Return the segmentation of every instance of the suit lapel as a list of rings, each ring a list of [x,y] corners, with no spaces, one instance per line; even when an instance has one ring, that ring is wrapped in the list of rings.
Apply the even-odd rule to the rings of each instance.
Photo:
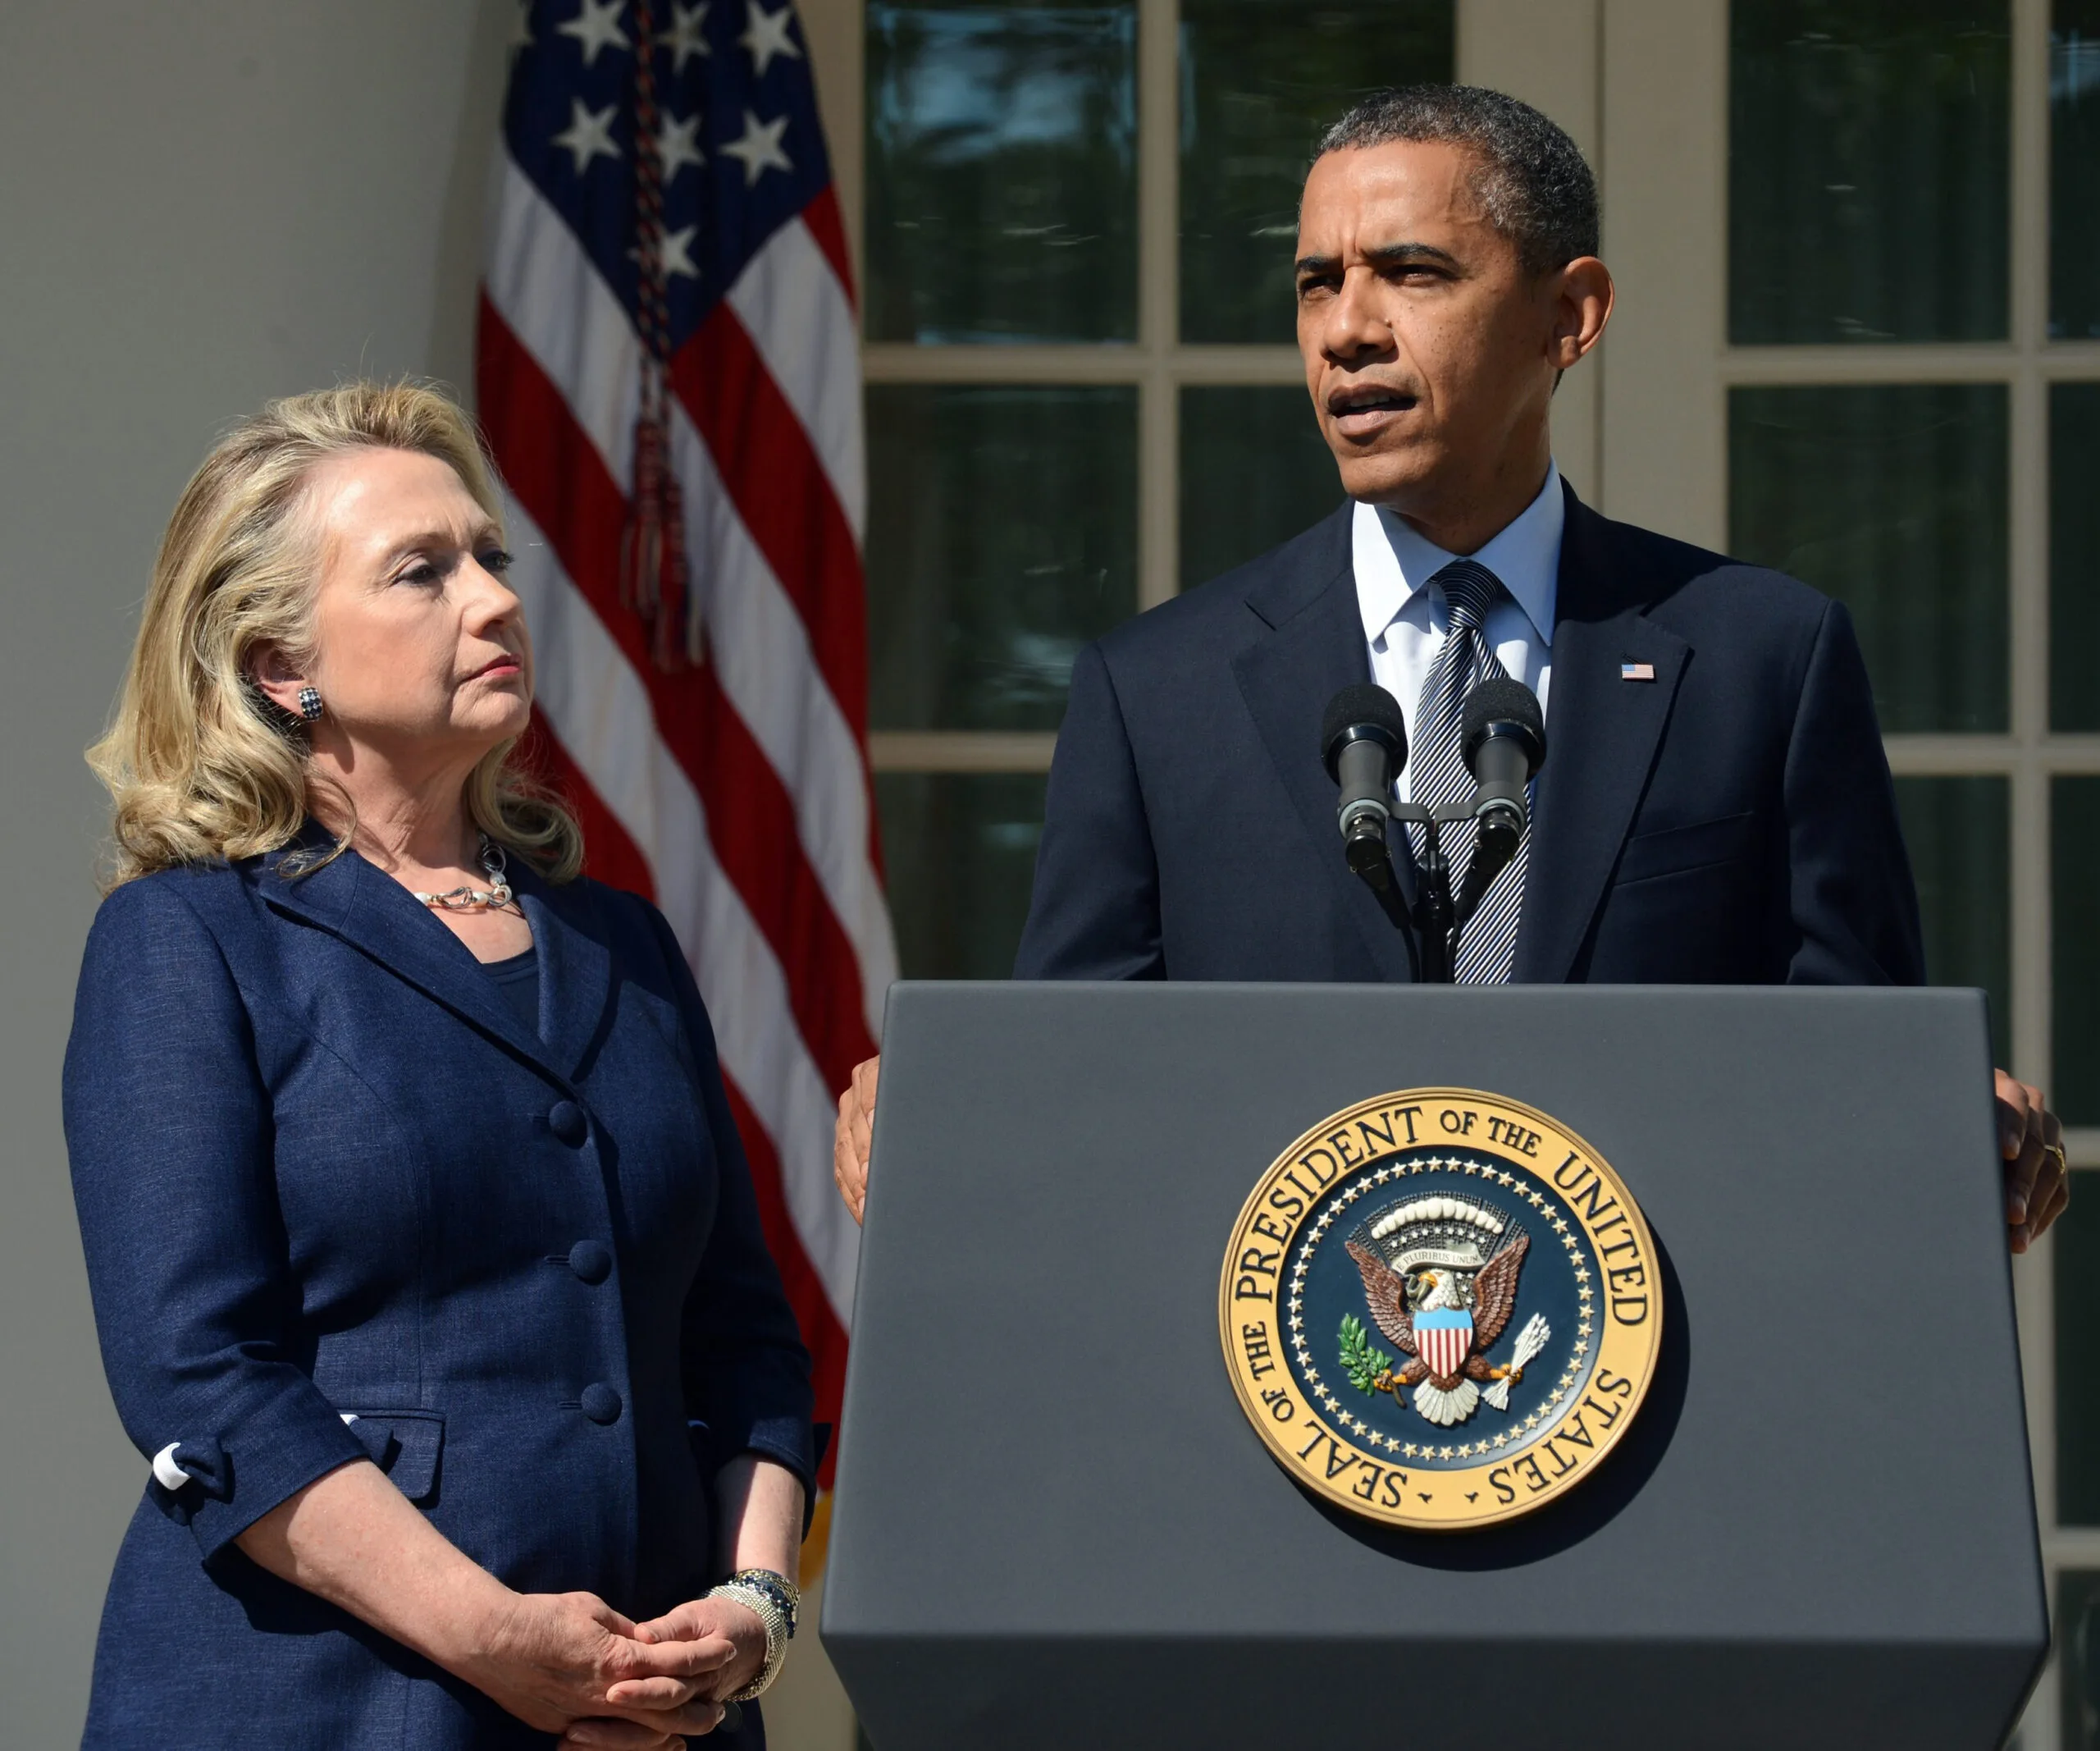
[[[260,891],[272,907],[334,934],[455,1015],[565,1083],[575,1074],[598,1028],[609,989],[611,960],[606,950],[562,917],[547,886],[528,871],[512,872],[541,956],[541,1030],[527,1030],[469,949],[399,884],[350,851],[309,874],[287,880],[276,873],[283,853],[271,854],[257,876]]]
[[[559,1073],[572,1080],[580,1076],[602,1031],[612,993],[614,968],[612,956],[594,930],[600,925],[599,898],[582,886],[555,889],[526,869],[513,878],[534,935],[541,975],[541,1033],[544,1054]]]
[[[1562,550],[1556,619],[1552,643],[1547,761],[1540,775],[1513,978],[1519,982],[1560,983],[1570,975],[1648,780],[1691,647],[1646,616],[1641,579],[1624,576],[1610,563],[1609,525],[1570,491]],[[1651,664],[1653,681],[1623,679],[1623,664]]]
[[[1317,745],[1323,709],[1336,689],[1372,679],[1349,557],[1350,505],[1345,505],[1329,523],[1340,538],[1317,547],[1316,563],[1292,573],[1271,572],[1249,590],[1247,605],[1263,625],[1260,634],[1232,663],[1235,679],[1281,783],[1325,870],[1332,900],[1354,920],[1374,963],[1385,980],[1404,981],[1410,977],[1404,944],[1367,889],[1347,870],[1336,824],[1336,791],[1324,767]],[[1404,843],[1396,858],[1404,865]]]

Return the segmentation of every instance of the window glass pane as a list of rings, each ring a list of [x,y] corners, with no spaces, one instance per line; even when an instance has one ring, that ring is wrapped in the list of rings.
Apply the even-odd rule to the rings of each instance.
[[[1183,587],[1198,584],[1279,544],[1312,525],[1343,501],[1337,469],[1303,387],[1294,386],[1185,387],[1180,406],[1180,563]]]
[[[1044,807],[1045,774],[883,774],[876,777],[876,793],[886,862],[888,892],[904,977],[1009,978],[1027,912]]]
[[[2050,89],[2052,126],[2050,245],[2051,277],[2050,334],[2056,338],[2100,338],[2100,0],[2054,0],[2051,36]]]
[[[2063,1751],[2100,1751],[2100,1571],[2065,1570],[2060,1574],[2053,1634],[2060,1662]]]
[[[866,11],[866,335],[870,340],[939,342],[1130,340],[1137,331],[1135,4],[975,0],[870,0]]]
[[[1790,573],[1845,601],[1858,626],[1884,732],[2002,731],[2007,726],[2007,402],[2001,384],[1733,388],[1729,397],[1730,542],[1739,556]]]
[[[2100,1125],[2100,907],[2094,903],[2100,885],[2100,778],[2059,776],[2052,784],[2052,1080],[2046,1085],[2056,1109],[2067,1125]]]
[[[2010,0],[1740,0],[1730,8],[1730,339],[1737,344],[1997,339],[2008,334]]]
[[[2071,1204],[2053,1228],[2057,1521],[2065,1525],[2100,1525],[2100,1173],[2078,1170],[2073,1173]],[[2100,1678],[2100,1637],[2095,1637],[2087,1652],[2086,1675]],[[2100,1717],[2089,1722],[2090,1743],[2100,1749]],[[2100,1685],[2088,1691],[2090,1704],[2100,1707]]]
[[[1181,0],[1180,17],[1180,334],[1185,341],[1290,343],[1294,329],[1292,265],[1299,190],[1318,135],[1365,92],[1383,85],[1448,81],[1454,76],[1453,0]]]
[[[2009,790],[2006,779],[1987,777],[1899,777],[1894,788],[1919,894],[1925,945],[1928,980],[1937,985],[1983,986],[1989,994],[1993,1062],[2008,1062],[2010,1003]]]
[[[2060,1662],[2063,1751],[2100,1751],[2100,1571],[2066,1569],[2059,1575],[2054,1638]]]
[[[2100,646],[2100,383],[2057,383],[2050,387],[2050,716],[2052,729],[2061,732],[2100,732],[2100,687],[2096,687],[2089,655]]]
[[[870,499],[867,551],[872,642],[871,724],[878,729],[1052,729],[1061,722],[1071,664],[1081,646],[1134,612],[1136,605],[1136,391],[1130,387],[886,384],[867,390]]]
[[[2060,1575],[2053,1634],[2060,1662],[2063,1751],[2100,1751],[2100,1571],[2065,1569]]]

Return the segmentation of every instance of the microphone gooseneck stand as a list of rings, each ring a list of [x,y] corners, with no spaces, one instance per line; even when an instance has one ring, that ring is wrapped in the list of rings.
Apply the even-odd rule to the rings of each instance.
[[[1397,820],[1419,824],[1423,827],[1423,853],[1414,861],[1418,879],[1411,923],[1419,943],[1418,979],[1423,983],[1452,984],[1454,980],[1457,938],[1463,921],[1457,917],[1452,890],[1450,864],[1441,844],[1441,829],[1470,818],[1470,808],[1453,807],[1433,811],[1413,804],[1399,804],[1393,811]]]
[[[1344,846],[1347,865],[1372,893],[1390,921],[1400,935],[1408,958],[1411,977],[1415,983],[1424,982],[1425,975],[1413,921],[1401,896],[1385,835],[1386,812],[1382,809],[1374,813],[1366,810],[1345,831]]]
[[[1391,820],[1421,825],[1424,829],[1425,850],[1416,860],[1416,896],[1412,909],[1403,901],[1380,821],[1376,830],[1352,832],[1344,843],[1348,866],[1371,889],[1390,921],[1403,936],[1413,979],[1419,983],[1454,983],[1458,941],[1477,907],[1484,885],[1469,880],[1465,895],[1454,899],[1449,862],[1440,843],[1443,828],[1475,821],[1474,806],[1470,802],[1431,811],[1413,804],[1394,803],[1389,810]],[[1483,848],[1476,845],[1477,861]]]

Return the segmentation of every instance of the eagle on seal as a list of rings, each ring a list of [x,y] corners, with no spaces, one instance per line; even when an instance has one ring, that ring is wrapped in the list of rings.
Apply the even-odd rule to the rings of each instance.
[[[1476,1383],[1490,1382],[1489,1401],[1506,1410],[1509,1383],[1522,1379],[1523,1355],[1509,1368],[1491,1365],[1486,1356],[1505,1328],[1515,1306],[1519,1275],[1529,1245],[1527,1234],[1469,1199],[1431,1198],[1390,1211],[1349,1238],[1345,1248],[1358,1266],[1372,1316],[1381,1332],[1409,1358],[1401,1367],[1381,1372],[1374,1388],[1395,1393],[1413,1388],[1413,1406],[1428,1421],[1447,1427],[1471,1417],[1482,1393]],[[1390,1263],[1376,1243],[1390,1234],[1399,1244]]]

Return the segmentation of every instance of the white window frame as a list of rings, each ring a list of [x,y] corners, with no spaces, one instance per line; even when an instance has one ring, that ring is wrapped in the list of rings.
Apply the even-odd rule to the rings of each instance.
[[[1116,384],[1136,391],[1139,434],[1138,610],[1164,602],[1179,590],[1179,406],[1184,386],[1301,386],[1303,370],[1292,345],[1184,345],[1178,338],[1179,7],[1176,0],[1139,0],[1138,44],[1139,329],[1135,342],[1024,345],[863,344],[864,381],[873,383]],[[1458,0],[1457,45],[1459,77],[1515,90],[1549,107],[1590,151],[1596,139],[1598,0]],[[801,11],[816,65],[834,171],[857,266],[864,263],[864,57],[861,0],[802,0]],[[1054,734],[879,730],[870,737],[871,761],[878,773],[1047,771]],[[1564,472],[1584,491],[1596,477],[1598,414],[1596,372],[1572,373],[1555,408],[1556,449]]]
[[[1885,738],[1892,769],[1900,776],[1997,776],[2009,784],[2011,1069],[2048,1089],[2052,1069],[2050,789],[2056,776],[2100,774],[2100,736],[2052,734],[2048,725],[2048,393],[2054,382],[2100,380],[2100,344],[2048,340],[2048,0],[2012,0],[2011,339],[1999,343],[1732,347],[1727,339],[1728,6],[1723,0],[1605,0],[1602,58],[1606,254],[1623,295],[1605,360],[1601,448],[1609,513],[1716,548],[1727,544],[1727,396],[1733,386],[1987,382],[2005,384],[2009,399],[2010,719],[2004,734],[1892,734]],[[2061,1570],[2100,1567],[2100,1528],[2063,1527],[2056,1521],[2053,1242],[2048,1240],[2014,1265],[2033,1465],[2052,1611]],[[2022,1751],[2060,1751],[2061,1711],[2053,1659],[2020,1729]],[[2066,1134],[2073,1166],[2100,1167],[2100,1127]],[[1892,1195],[1900,1195],[1901,1164],[1888,1164]]]
[[[1621,295],[1609,341],[1564,383],[1554,410],[1555,455],[1576,489],[1607,514],[1717,549],[1727,546],[1727,397],[1736,384],[2005,383],[2010,399],[2011,728],[2004,734],[1888,736],[1889,763],[1899,776],[2002,776],[2010,790],[2011,1068],[2048,1088],[2051,1061],[2049,785],[2058,775],[2100,775],[2100,735],[2052,735],[2048,725],[2048,385],[2100,379],[2100,343],[2048,340],[2048,0],[2013,0],[2011,341],[1979,345],[1730,347],[1726,336],[1728,0],[1457,0],[1458,76],[1523,96],[1568,128],[1599,172],[1605,203],[1604,249]],[[1301,368],[1290,346],[1185,346],[1177,341],[1177,0],[1139,0],[1139,326],[1135,344],[1005,347],[868,345],[862,350],[866,382],[1130,384],[1139,393],[1139,608],[1164,601],[1179,587],[1178,398],[1185,384],[1298,384]],[[2052,1244],[2045,1242],[2015,1266],[2036,1489],[2052,1610],[2060,1569],[2100,1566],[2100,1530],[2056,1524]],[[800,0],[818,75],[847,231],[862,259],[862,0]],[[876,733],[870,750],[878,772],[1036,772],[1047,770],[1055,735],[938,731]],[[2058,1751],[2060,1711],[2053,1661],[2022,1723],[2021,1751]],[[2072,1164],[2100,1168],[2100,1127],[2068,1134]],[[1888,1164],[1893,1196],[1903,1164]]]

